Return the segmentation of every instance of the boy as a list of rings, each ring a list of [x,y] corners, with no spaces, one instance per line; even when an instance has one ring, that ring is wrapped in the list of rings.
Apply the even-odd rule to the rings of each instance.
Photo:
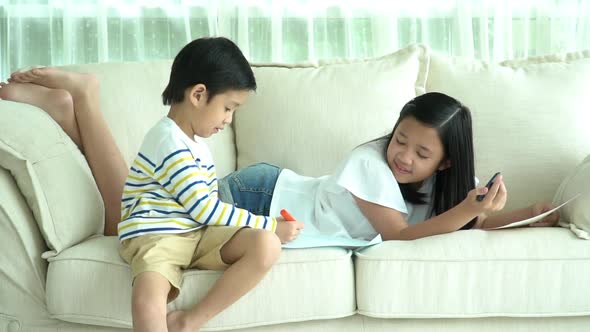
[[[196,331],[215,315],[236,301],[260,281],[280,256],[280,244],[295,238],[304,224],[297,222],[287,222],[281,217],[275,218],[255,215],[219,200],[215,167],[209,150],[203,139],[217,133],[232,121],[233,114],[247,99],[249,92],[256,89],[256,82],[249,64],[237,46],[226,38],[203,38],[192,41],[179,52],[173,63],[169,83],[162,95],[164,104],[171,105],[169,113],[149,131],[129,171],[122,196],[121,221],[118,225],[118,233],[121,241],[120,254],[131,266],[134,279],[132,301],[134,331]],[[183,270],[188,268],[219,270],[227,269],[201,301],[188,311],[177,311],[166,314],[166,303],[178,296]]]

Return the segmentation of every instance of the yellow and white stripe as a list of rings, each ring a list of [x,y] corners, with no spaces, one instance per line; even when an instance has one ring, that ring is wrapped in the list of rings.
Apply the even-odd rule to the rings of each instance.
[[[197,229],[206,225],[223,226],[246,226],[274,231],[276,227],[276,218],[254,215],[247,211],[219,201],[217,178],[213,160],[206,144],[201,141],[196,142],[189,139],[171,119],[164,117],[146,136],[139,153],[133,162],[124,186],[121,208],[122,219],[118,226],[119,238],[122,240],[146,234],[163,233],[180,233]]]

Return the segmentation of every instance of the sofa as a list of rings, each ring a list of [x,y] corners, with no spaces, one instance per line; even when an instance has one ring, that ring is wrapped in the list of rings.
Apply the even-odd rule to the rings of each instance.
[[[440,54],[422,45],[413,45],[388,55],[371,59],[291,64],[253,64],[259,88],[236,113],[232,126],[208,139],[220,176],[262,160],[311,176],[328,175],[353,147],[391,131],[403,104],[417,95],[431,91],[444,92],[459,99],[473,111],[476,175],[484,181],[497,171],[501,171],[508,189],[507,210],[542,200],[552,201],[561,187],[558,201],[568,199],[564,186],[579,184],[579,176],[570,176],[590,153],[590,51],[490,63]],[[284,249],[280,259],[258,286],[207,324],[203,331],[483,331],[590,331],[590,243],[570,231],[589,223],[588,213],[562,214],[561,227],[543,228],[527,227],[494,231],[467,230],[410,241],[389,241],[357,250],[342,248]],[[118,238],[102,236],[104,207],[86,160],[66,134],[48,115],[33,106],[0,100],[0,332],[130,331],[131,327],[131,270],[118,255]],[[131,163],[147,130],[168,111],[159,97],[168,80],[171,60],[146,62],[110,63],[65,66],[67,70],[95,73],[101,84],[101,109],[127,162]],[[216,271],[186,270],[179,298],[169,304],[169,310],[187,308],[201,299],[221,273]]]

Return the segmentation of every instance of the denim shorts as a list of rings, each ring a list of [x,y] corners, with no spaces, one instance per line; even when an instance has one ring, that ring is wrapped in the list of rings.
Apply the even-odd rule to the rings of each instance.
[[[257,215],[268,216],[276,182],[282,169],[276,166],[266,163],[258,163],[233,172],[219,180],[218,186],[219,188],[219,196],[220,200],[246,210]]]

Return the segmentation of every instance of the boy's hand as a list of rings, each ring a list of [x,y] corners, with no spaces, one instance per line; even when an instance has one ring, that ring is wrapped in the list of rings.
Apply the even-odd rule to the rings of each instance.
[[[463,201],[468,207],[472,211],[477,214],[499,211],[503,209],[507,200],[507,191],[502,179],[501,174],[494,182],[492,186],[489,190],[485,187],[479,187],[474,189],[469,192],[467,198]],[[485,195],[485,198],[481,201],[477,201],[477,195]]]
[[[276,227],[275,232],[283,244],[287,243],[297,238],[300,232],[300,230],[304,228],[304,223],[297,221],[287,221],[281,216],[276,218],[278,222]]]
[[[559,220],[560,215],[558,210],[547,216],[541,220],[528,225],[531,227],[552,227],[556,225]],[[531,211],[531,217],[534,217],[550,210],[556,207],[552,204],[547,202],[539,202],[534,204],[530,207]]]

